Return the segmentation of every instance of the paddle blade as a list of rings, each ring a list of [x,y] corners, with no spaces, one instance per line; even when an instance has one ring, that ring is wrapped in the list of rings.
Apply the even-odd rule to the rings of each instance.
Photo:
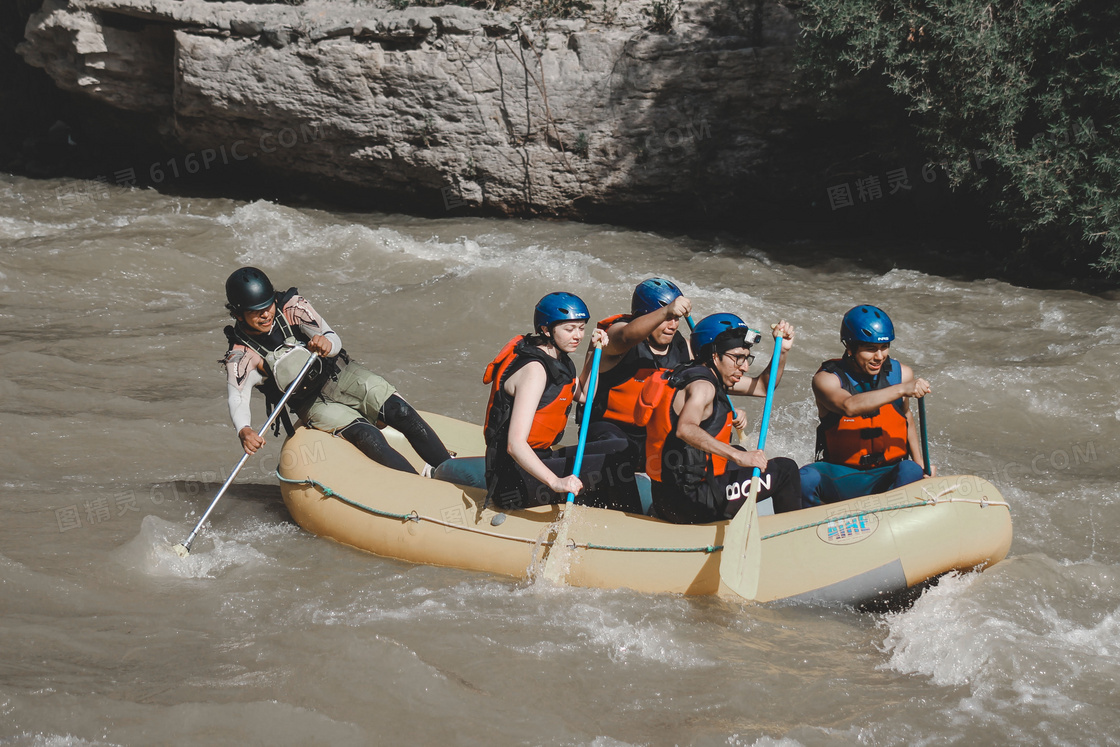
[[[756,468],[751,484],[751,489],[746,502],[728,525],[724,537],[720,573],[723,583],[736,594],[749,601],[754,601],[757,597],[761,566],[762,547],[757,510],[757,495],[759,487],[759,476]]]
[[[576,504],[570,502],[563,510],[558,520],[555,536],[547,554],[541,574],[544,579],[551,583],[559,585],[564,583],[571,563],[573,553],[569,547],[569,530],[571,523],[574,519]]]
[[[558,523],[556,538],[546,558],[542,576],[553,583],[562,583],[567,574],[570,558],[568,534],[570,524],[575,514],[574,493],[568,492]],[[602,349],[595,346],[592,356],[592,363],[589,373],[585,402],[572,474],[578,476],[582,465],[591,411],[591,405],[597,385]]]

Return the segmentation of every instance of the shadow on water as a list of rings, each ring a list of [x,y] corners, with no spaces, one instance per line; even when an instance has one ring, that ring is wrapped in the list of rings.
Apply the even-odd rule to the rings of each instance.
[[[215,508],[215,512],[221,512],[224,505],[228,511],[229,505],[239,502],[254,504],[262,508],[268,519],[292,523],[290,516],[284,504],[279,486],[272,484],[234,482],[222,497]],[[170,482],[156,484],[151,487],[152,495],[159,494],[164,500],[173,499],[191,507],[199,517],[213,501],[221,485],[221,481],[201,483],[191,480],[178,480]],[[207,521],[213,521],[215,513]],[[258,509],[254,509],[254,514],[258,514]]]

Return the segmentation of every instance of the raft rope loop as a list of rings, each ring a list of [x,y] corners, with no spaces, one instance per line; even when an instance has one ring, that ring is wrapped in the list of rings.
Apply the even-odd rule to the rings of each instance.
[[[317,488],[325,497],[334,498],[348,505],[376,516],[417,523],[426,522],[445,527],[496,538],[536,545],[552,546],[553,542],[503,534],[449,522],[419,514],[414,510],[408,513],[396,513],[374,508],[348,498],[320,482],[310,478],[302,479],[284,478],[277,470],[276,475],[281,482],[296,485],[305,485]],[[923,492],[928,498],[909,503],[857,511],[851,513],[801,525],[763,536],[763,540],[769,539],[798,531],[866,515],[953,502],[977,504],[982,507],[995,506],[1010,507],[1006,501],[989,501],[985,499],[943,498],[957,490],[959,483],[933,495],[923,486]],[[569,546],[580,549],[625,552],[712,553],[722,550],[724,545],[714,545],[690,547],[630,547],[580,543],[569,540]]]
[[[276,472],[276,476],[281,482],[297,485],[305,485],[315,487],[326,497],[333,498],[360,510],[380,517],[419,523],[426,522],[445,527],[501,539],[536,545],[552,546],[552,541],[527,538],[493,532],[450,522],[419,514],[414,510],[408,513],[396,513],[374,508],[348,498],[320,482],[310,478],[300,480],[287,478]],[[698,552],[711,553],[722,549],[722,545],[716,546],[673,548],[639,547],[623,547],[603,546],[586,543],[579,543],[569,540],[569,546],[584,549],[651,552]]]

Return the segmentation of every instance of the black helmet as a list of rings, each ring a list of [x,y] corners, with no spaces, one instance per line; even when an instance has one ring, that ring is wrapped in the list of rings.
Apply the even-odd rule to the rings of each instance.
[[[228,305],[231,310],[238,313],[264,309],[271,305],[275,300],[275,291],[272,284],[263,271],[253,267],[242,267],[231,274],[227,280],[225,286]]]

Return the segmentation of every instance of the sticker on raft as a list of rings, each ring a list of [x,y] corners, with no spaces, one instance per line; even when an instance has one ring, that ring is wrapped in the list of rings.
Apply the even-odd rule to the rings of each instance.
[[[817,527],[818,538],[827,543],[837,545],[847,545],[859,542],[872,535],[877,529],[880,522],[876,514],[862,514],[830,521]]]

